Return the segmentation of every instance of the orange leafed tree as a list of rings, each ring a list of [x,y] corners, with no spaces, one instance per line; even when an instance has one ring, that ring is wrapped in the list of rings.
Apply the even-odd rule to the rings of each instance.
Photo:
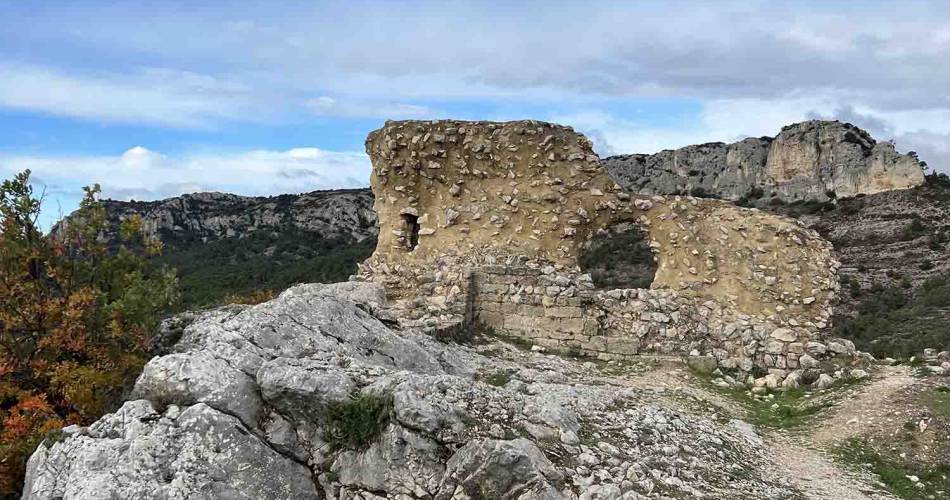
[[[149,258],[160,251],[160,244],[143,236],[140,217],[127,220],[121,226],[121,244],[110,248],[102,241],[107,222],[105,211],[97,200],[100,187],[85,188],[85,196],[77,213],[62,224],[55,235],[44,235],[37,223],[42,201],[34,196],[27,170],[0,185],[0,497],[14,494],[21,488],[26,459],[36,446],[64,425],[87,424],[116,407],[147,360],[147,342],[162,312],[178,300],[177,281],[173,272],[149,266]]]

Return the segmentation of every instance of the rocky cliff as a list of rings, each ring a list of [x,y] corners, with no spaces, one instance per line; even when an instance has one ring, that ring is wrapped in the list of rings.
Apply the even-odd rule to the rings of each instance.
[[[163,200],[147,202],[103,200],[109,222],[107,232],[102,236],[109,241],[116,241],[120,223],[135,214],[141,216],[146,234],[161,241],[172,249],[186,247],[196,242],[207,242],[231,237],[242,238],[258,230],[285,230],[291,227],[302,231],[318,233],[327,238],[342,238],[358,241],[376,238],[376,215],[372,209],[373,201],[372,193],[367,189],[317,191],[296,195],[289,194],[271,197],[249,197],[213,192],[189,194]]]
[[[776,137],[751,138],[729,144],[718,142],[662,151],[653,155],[639,154],[615,156],[604,159],[603,163],[614,178],[632,192],[648,194],[689,194],[747,201],[777,197],[785,201],[808,200],[825,200],[913,187],[923,183],[923,165],[913,153],[899,154],[890,142],[878,142],[863,130],[848,123],[815,120],[785,126]]]
[[[141,216],[146,233],[164,244],[163,253],[152,262],[157,266],[167,265],[178,270],[184,307],[196,307],[219,304],[232,297],[264,291],[280,291],[295,283],[344,281],[356,271],[356,264],[366,258],[375,247],[377,230],[372,193],[368,190],[335,190],[269,197],[247,197],[218,193],[197,193],[154,202],[104,201],[108,223],[102,238],[111,245],[118,245],[118,233],[121,222],[134,215]]]

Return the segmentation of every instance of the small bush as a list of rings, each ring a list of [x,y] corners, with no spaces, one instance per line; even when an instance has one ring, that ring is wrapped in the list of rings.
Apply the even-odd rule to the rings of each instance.
[[[947,233],[943,231],[937,231],[930,236],[928,240],[928,248],[934,251],[940,252],[944,250],[948,239]]]
[[[502,387],[506,385],[511,380],[510,374],[504,371],[499,371],[493,373],[485,378],[485,383],[497,387]]]
[[[911,222],[906,225],[901,231],[900,238],[903,241],[911,241],[927,233],[929,229],[920,218],[914,217]]]
[[[361,393],[353,395],[348,401],[330,404],[327,409],[326,416],[326,426],[324,432],[324,438],[334,450],[348,449],[357,450],[363,450],[376,441],[389,424],[392,412],[392,395],[388,393],[378,394]]]
[[[941,494],[950,489],[949,470],[944,467],[939,467],[919,470],[899,457],[888,457],[875,450],[869,443],[852,437],[834,451],[839,461],[863,470],[867,470],[878,476],[887,489],[902,499],[915,499],[944,498]],[[917,476],[920,481],[911,481],[910,476]]]

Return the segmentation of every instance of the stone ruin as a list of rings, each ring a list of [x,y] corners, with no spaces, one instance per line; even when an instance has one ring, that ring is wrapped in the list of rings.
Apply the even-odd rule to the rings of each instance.
[[[445,121],[391,121],[369,135],[365,145],[373,166],[371,182],[380,229],[377,251],[361,265],[356,279],[381,283],[403,326],[431,330],[482,329],[520,338],[551,349],[607,358],[643,353],[713,355],[722,368],[783,374],[798,369],[803,356],[811,363],[825,351],[824,338],[838,286],[832,245],[797,221],[717,200],[678,196],[645,196],[628,193],[607,174],[588,139],[571,128],[537,121],[477,122]],[[646,233],[658,267],[650,289],[597,290],[578,264],[578,254],[591,239],[617,224],[634,224]]]

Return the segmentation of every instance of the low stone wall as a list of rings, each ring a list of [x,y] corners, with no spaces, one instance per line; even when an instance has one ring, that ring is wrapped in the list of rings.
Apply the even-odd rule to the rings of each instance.
[[[479,267],[471,271],[472,322],[503,335],[525,338],[533,343],[565,351],[578,351],[604,358],[610,358],[647,352],[670,354],[687,354],[694,352],[715,356],[721,367],[751,371],[755,365],[763,369],[790,370],[798,368],[798,360],[809,341],[818,340],[823,332],[815,325],[778,325],[766,318],[750,316],[723,309],[716,301],[699,299],[664,289],[641,289],[595,290],[589,275],[543,263],[530,262],[511,266],[496,265]]]
[[[558,272],[553,265],[535,266],[485,266],[473,270],[473,320],[475,324],[505,335],[523,337],[541,345],[562,348],[577,348],[595,350],[596,338],[603,335],[597,318],[586,309],[593,284],[588,275],[581,275],[584,279],[566,272]]]
[[[779,322],[773,317],[743,314],[715,300],[668,289],[630,289],[596,290],[589,275],[558,263],[513,256],[502,260],[487,257],[480,265],[466,267],[451,259],[440,259],[427,268],[427,273],[416,274],[411,267],[363,266],[361,272],[375,281],[394,284],[418,283],[418,294],[408,298],[394,298],[389,304],[404,327],[421,328],[430,331],[483,329],[553,349],[609,359],[644,353],[713,356],[719,367],[747,372],[766,371],[782,376],[801,367],[800,359],[805,353],[818,360],[824,356],[827,327],[824,321],[801,323],[792,318]]]

